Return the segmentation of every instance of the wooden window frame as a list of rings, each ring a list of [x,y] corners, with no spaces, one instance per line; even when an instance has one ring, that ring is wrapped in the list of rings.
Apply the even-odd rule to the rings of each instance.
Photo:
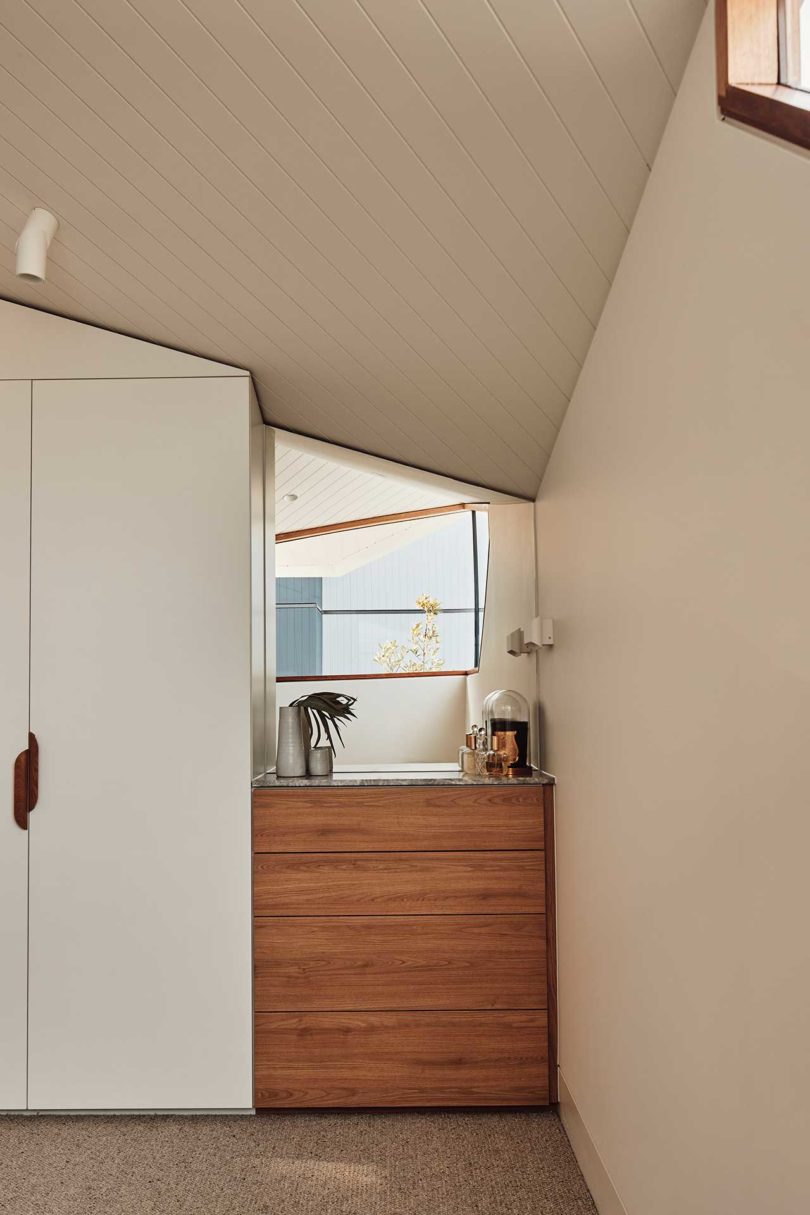
[[[466,670],[450,670],[407,672],[381,672],[335,675],[276,676],[276,683],[342,682],[366,680],[397,679],[422,679],[456,677],[465,677],[478,673],[478,668]]]
[[[461,503],[442,507],[435,507],[338,522],[300,530],[276,533],[275,540],[278,544],[330,534],[427,518],[465,511],[488,511],[488,503]]]
[[[489,503],[468,502],[451,505],[363,518],[292,531],[275,533],[275,543],[280,544],[330,534],[445,515],[465,511],[488,512]],[[306,675],[276,676],[276,683],[326,682],[356,680],[403,679],[423,679],[471,676],[478,673],[479,667],[468,669],[409,672],[375,672],[340,675]],[[484,591],[484,604],[486,601],[486,585]]]
[[[796,10],[789,0],[716,0],[716,40],[718,104],[723,115],[804,148],[810,149],[810,92],[782,83],[787,71],[783,56],[785,23]]]

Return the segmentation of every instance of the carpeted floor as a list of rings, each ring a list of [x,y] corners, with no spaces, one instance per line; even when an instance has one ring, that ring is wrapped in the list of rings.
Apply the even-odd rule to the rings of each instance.
[[[5,1215],[548,1215],[595,1215],[595,1210],[558,1117],[553,1112],[294,1113],[255,1117],[0,1117],[0,1211]]]

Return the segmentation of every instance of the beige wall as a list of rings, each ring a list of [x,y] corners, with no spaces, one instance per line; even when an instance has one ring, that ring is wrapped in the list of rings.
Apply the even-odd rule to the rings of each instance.
[[[377,679],[346,679],[321,685],[316,681],[276,684],[277,706],[288,705],[292,700],[322,687],[356,696],[356,719],[343,731],[345,748],[338,747],[335,763],[343,766],[357,764],[452,762],[457,760],[459,747],[464,743],[466,712],[466,676],[429,678]]]
[[[810,1209],[810,926],[810,240],[810,158],[715,117],[711,26],[706,19],[617,278],[541,490],[537,510],[541,607],[556,620],[556,646],[540,660],[541,691],[548,718],[548,764],[558,777],[561,1066],[565,1081],[629,1215],[794,1215]]]

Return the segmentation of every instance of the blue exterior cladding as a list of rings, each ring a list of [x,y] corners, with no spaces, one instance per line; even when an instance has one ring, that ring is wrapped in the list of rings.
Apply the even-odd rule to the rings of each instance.
[[[320,611],[323,599],[322,578],[277,578],[276,583],[276,601],[277,675],[322,674],[323,654],[323,618]]]

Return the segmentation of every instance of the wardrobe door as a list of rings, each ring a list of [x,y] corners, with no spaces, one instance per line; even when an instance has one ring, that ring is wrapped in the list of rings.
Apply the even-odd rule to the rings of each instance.
[[[29,722],[29,550],[31,387],[30,381],[1,381],[0,386],[0,628],[0,1110],[26,1108],[27,935],[27,890],[28,832],[15,823],[13,771],[16,756],[27,747]]]
[[[31,717],[40,745],[39,799],[30,834],[29,1107],[37,1109],[168,1109],[245,1108],[251,1106],[250,707],[250,561],[248,380],[242,378],[34,383],[33,410]]]

